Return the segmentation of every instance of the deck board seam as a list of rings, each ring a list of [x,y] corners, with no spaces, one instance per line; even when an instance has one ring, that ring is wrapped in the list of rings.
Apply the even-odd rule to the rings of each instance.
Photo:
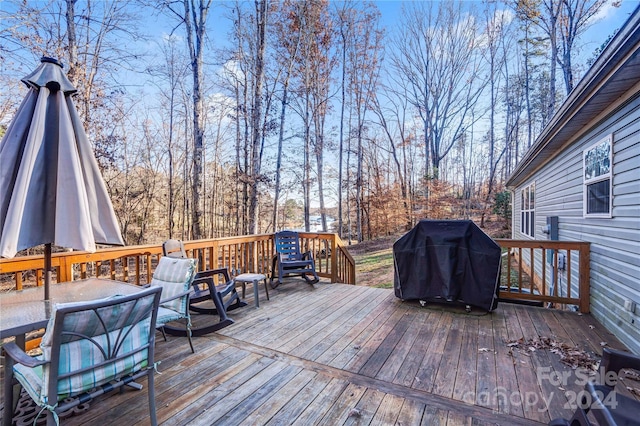
[[[469,404],[449,398],[401,385],[380,380],[305,359],[279,351],[217,333],[212,338],[229,345],[278,361],[282,361],[339,379],[346,380],[356,385],[360,385],[379,390],[389,394],[411,399],[436,408],[456,412],[462,412],[469,416],[492,423],[498,422],[515,426],[520,425],[536,425],[545,424],[533,420],[494,411],[488,408]]]

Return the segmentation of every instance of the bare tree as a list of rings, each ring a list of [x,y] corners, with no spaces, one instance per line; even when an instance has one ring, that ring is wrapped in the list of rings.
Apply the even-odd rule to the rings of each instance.
[[[114,161],[112,153],[117,148],[117,141],[109,136],[115,105],[124,94],[122,90],[112,90],[107,78],[114,75],[116,69],[129,69],[137,67],[139,53],[131,43],[143,39],[136,22],[138,10],[127,3],[113,0],[97,2],[78,2],[74,0],[49,0],[41,2],[16,2],[14,13],[0,15],[3,25],[1,35],[7,46],[11,46],[11,59],[22,63],[29,71],[33,69],[33,57],[52,56],[60,60],[68,70],[67,74],[77,90],[75,103],[88,135],[94,144],[94,150],[99,164],[104,168],[111,165]]]
[[[183,0],[179,2],[167,2],[163,5],[175,15],[184,26],[189,56],[193,82],[192,93],[193,115],[192,119],[193,127],[192,177],[191,188],[191,238],[198,239],[204,237],[202,224],[203,218],[203,206],[201,201],[202,187],[204,136],[204,125],[203,84],[204,80],[203,65],[203,60],[207,18],[211,5],[212,0]]]
[[[328,4],[326,0],[301,2],[301,7],[294,10],[300,23],[298,29],[300,33],[300,48],[293,71],[296,84],[295,89],[296,95],[294,108],[302,120],[303,148],[302,175],[303,210],[305,230],[310,231],[310,213],[312,177],[311,156],[315,154],[316,164],[321,164],[324,150],[323,143],[323,116],[328,110],[328,87],[332,65],[330,56],[331,42],[331,25],[329,21]],[[318,181],[322,180],[322,168],[319,169]],[[321,205],[323,194],[319,194]]]
[[[561,42],[561,54],[556,58],[562,69],[567,96],[573,88],[574,84],[573,56],[576,54],[576,40],[582,34],[594,23],[594,18],[609,0],[562,0],[563,6],[561,15],[558,26]]]
[[[425,201],[429,200],[429,183],[431,179],[438,179],[440,163],[466,131],[470,118],[485,84],[480,72],[481,63],[479,54],[477,25],[474,17],[463,8],[463,3],[451,1],[440,3],[417,3],[403,11],[402,25],[393,44],[392,63],[394,70],[406,84],[410,101],[422,121],[423,129],[425,165],[424,176]]]
[[[377,115],[379,123],[388,141],[388,151],[391,155],[392,160],[396,170],[396,178],[399,182],[404,210],[405,219],[404,224],[404,229],[408,231],[413,226],[412,209],[409,196],[408,179],[405,163],[398,149],[397,145],[404,148],[411,140],[407,127],[408,117],[408,105],[406,93],[400,90],[395,91],[385,86],[381,95],[377,93],[372,97],[373,112]],[[379,100],[382,94],[384,101]],[[387,106],[383,108],[383,102]]]
[[[252,132],[251,149],[251,172],[249,198],[249,234],[257,234],[258,226],[257,208],[258,204],[258,184],[261,172],[261,146],[263,139],[262,135],[263,117],[262,105],[264,76],[264,67],[266,40],[267,8],[267,0],[255,0],[256,45],[254,62],[255,66],[255,74],[253,82],[254,88],[252,92],[253,102],[251,117]]]
[[[550,50],[549,59],[549,68],[548,91],[546,110],[546,122],[550,119],[555,111],[556,97],[556,64],[558,56],[558,23],[561,18],[561,14],[564,0],[516,0],[516,9],[521,17],[528,20],[538,27],[544,34],[548,41]]]
[[[282,79],[281,102],[276,160],[274,195],[272,220],[274,232],[279,229],[278,212],[278,208],[281,189],[281,179],[282,167],[283,147],[289,92],[289,88],[294,64],[299,53],[301,40],[300,21],[300,13],[299,9],[304,6],[301,2],[293,1],[285,1],[279,11],[280,14],[274,23],[275,27],[276,46],[276,61],[282,67],[284,74]]]
[[[355,193],[356,213],[356,231],[359,241],[363,240],[362,216],[363,208],[362,204],[364,180],[363,171],[363,144],[366,116],[372,105],[372,99],[378,84],[380,51],[382,34],[377,28],[377,22],[379,18],[379,11],[373,7],[367,10],[358,11],[358,17],[351,22],[352,27],[349,52],[347,63],[349,67],[349,88],[353,95],[352,104],[353,114],[355,118],[355,127],[352,131],[356,140],[356,189]]]

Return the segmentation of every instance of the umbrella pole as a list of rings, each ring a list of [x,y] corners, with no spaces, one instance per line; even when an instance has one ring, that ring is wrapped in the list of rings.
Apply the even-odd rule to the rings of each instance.
[[[51,243],[45,244],[44,259],[45,276],[44,277],[44,296],[45,300],[50,300],[50,295],[51,273]]]

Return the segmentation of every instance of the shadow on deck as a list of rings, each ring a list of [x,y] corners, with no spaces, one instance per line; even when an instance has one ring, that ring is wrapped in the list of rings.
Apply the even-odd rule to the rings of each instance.
[[[469,314],[451,307],[427,306],[396,300],[392,290],[340,284],[316,284],[314,289],[300,280],[290,280],[271,292],[268,302],[261,287],[260,309],[255,309],[250,298],[248,307],[230,313],[236,323],[212,335],[194,338],[196,353],[191,355],[186,339],[170,336],[166,343],[159,333],[155,352],[161,374],[156,375],[156,398],[159,422],[169,425],[299,424],[304,425],[378,424],[429,425],[493,424],[520,425],[547,423],[552,417],[569,416],[584,383],[578,371],[562,363],[558,354],[533,347],[513,347],[509,342],[546,337],[584,351],[599,359],[603,342],[616,349],[624,346],[589,315],[502,303],[494,313],[483,315]],[[65,420],[62,424],[148,424],[147,391],[131,391],[92,402],[90,410]]]

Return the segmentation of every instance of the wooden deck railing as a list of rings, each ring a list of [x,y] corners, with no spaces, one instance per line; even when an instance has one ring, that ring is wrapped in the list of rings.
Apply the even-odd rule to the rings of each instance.
[[[140,285],[149,282],[158,259],[162,254],[162,245],[157,244],[100,249],[94,253],[80,252],[70,252],[54,253],[52,257],[53,279],[58,282],[64,282],[91,277],[104,277]],[[199,270],[228,267],[233,276],[246,272],[258,272],[270,276],[275,253],[273,233],[233,237],[190,241],[183,241],[188,255],[197,258]],[[355,262],[338,236],[331,233],[300,233],[301,245],[304,250],[312,250],[316,264],[316,269],[320,277],[330,278],[331,282],[355,284]],[[22,289],[26,282],[43,285],[43,255],[18,257],[9,259],[0,259],[0,277],[3,290]]]
[[[590,272],[589,258],[590,252],[590,243],[578,242],[519,240],[498,239],[504,251],[502,270],[500,298],[547,303],[576,305],[583,314],[589,312]],[[100,249],[96,253],[78,252],[54,253],[52,259],[53,277],[58,283],[91,277],[104,277],[140,285],[148,283],[158,259],[163,252],[160,244]],[[273,234],[254,235],[190,241],[183,242],[188,255],[197,258],[200,270],[222,267],[229,268],[233,276],[245,272],[259,272],[270,276],[275,252]],[[355,284],[355,262],[338,236],[330,233],[300,233],[302,249],[313,252],[319,277],[331,278],[331,282]],[[43,257],[39,255],[0,260],[0,283],[5,290],[22,289],[26,282],[42,285],[43,269]]]
[[[536,301],[544,303],[576,305],[582,313],[588,313],[590,302],[590,243],[584,242],[551,241],[545,240],[519,240],[499,239],[495,241],[504,249],[502,269],[500,298],[531,301]]]

